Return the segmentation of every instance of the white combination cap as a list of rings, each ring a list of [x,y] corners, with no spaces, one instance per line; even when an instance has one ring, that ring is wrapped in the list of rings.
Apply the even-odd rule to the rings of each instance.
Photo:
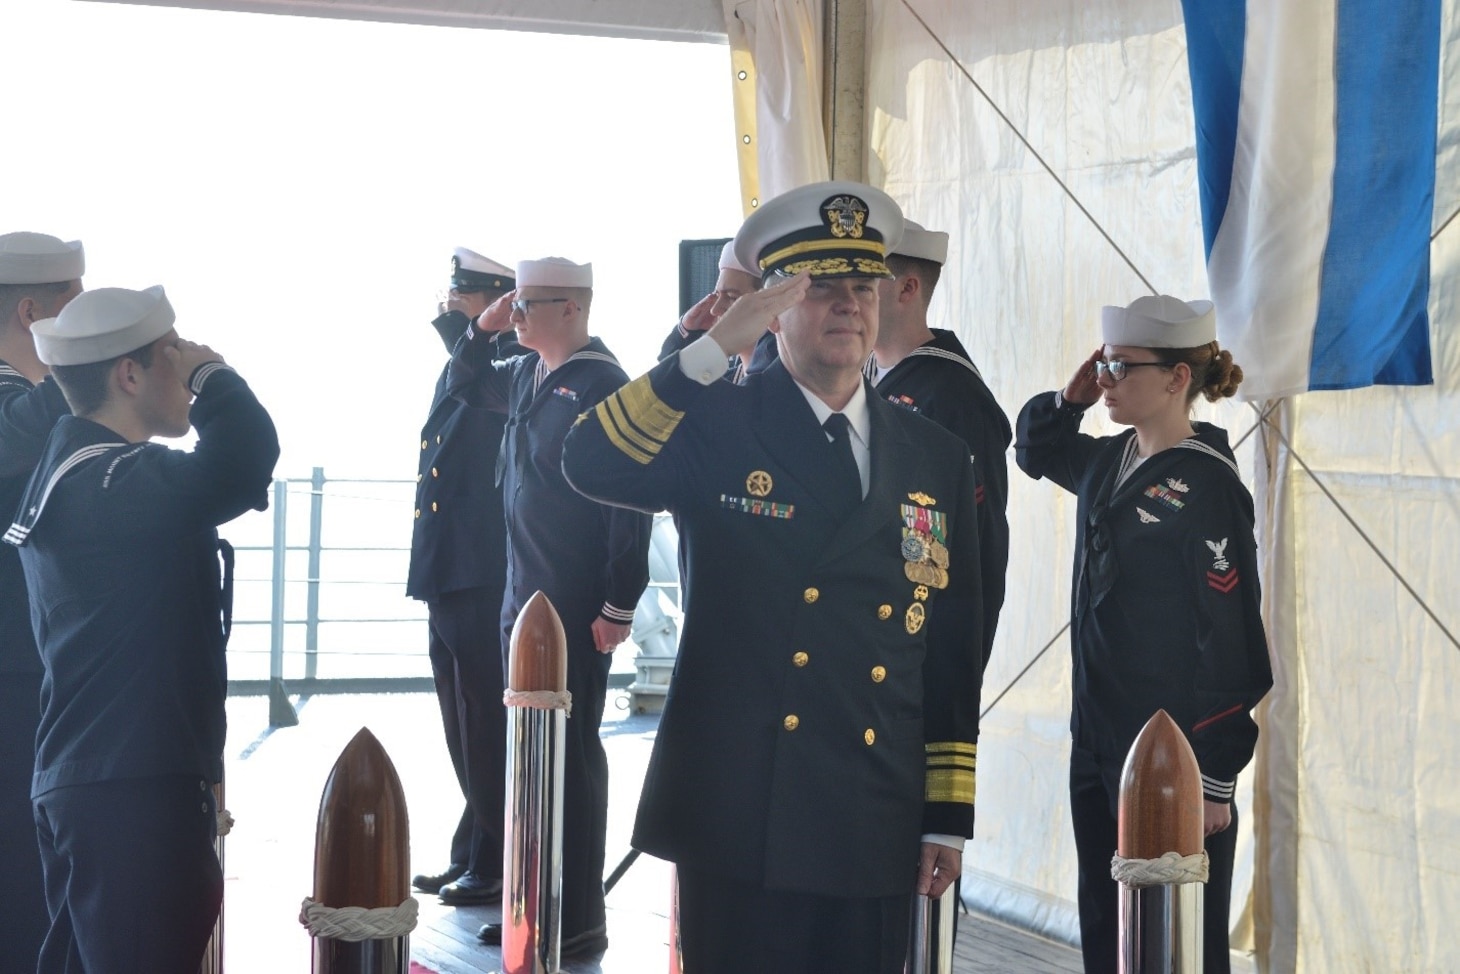
[[[0,285],[61,283],[80,279],[84,273],[84,251],[81,241],[66,242],[50,235],[21,231],[0,235]]]
[[[941,265],[946,263],[949,240],[949,235],[945,232],[928,230],[912,220],[905,220],[902,238],[890,253],[905,257],[928,261]]]
[[[1126,307],[1105,306],[1102,310],[1102,339],[1105,344],[1152,348],[1194,348],[1216,341],[1216,321],[1213,302],[1204,300],[1184,301],[1168,295],[1148,296],[1138,298]]]
[[[748,274],[759,279],[760,275],[757,271],[749,269],[740,262],[735,253],[735,242],[733,238],[724,245],[719,259],[718,270],[730,270]]]
[[[893,278],[884,260],[888,252],[897,245],[903,235],[904,217],[898,204],[884,192],[866,184],[849,181],[827,181],[799,187],[766,201],[746,220],[734,241],[735,254],[742,266],[757,268],[762,276],[776,271],[791,276],[804,271],[821,278],[862,277]]]
[[[84,292],[68,303],[57,317],[34,322],[31,329],[39,358],[44,364],[52,366],[82,365],[109,360],[147,345],[166,334],[174,326],[175,314],[161,286],[154,286],[141,291],[118,288],[102,288]]]
[[[535,286],[565,288],[592,288],[592,263],[580,264],[558,257],[548,257],[537,260],[520,261],[517,266],[516,283],[517,288]]]
[[[515,276],[512,269],[464,247],[456,247],[453,253],[451,268],[451,284],[453,288],[461,289],[510,291],[515,287]]]

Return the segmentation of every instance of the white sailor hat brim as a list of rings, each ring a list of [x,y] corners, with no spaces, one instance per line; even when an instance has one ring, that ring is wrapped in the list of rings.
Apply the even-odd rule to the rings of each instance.
[[[51,235],[22,231],[0,235],[0,285],[64,283],[82,278],[85,270],[84,248],[80,241],[63,241]]]
[[[592,263],[578,264],[563,258],[549,257],[543,259],[521,261],[517,266],[516,278],[518,288],[531,287],[582,288],[589,289],[593,288]]]
[[[814,277],[893,277],[884,260],[902,238],[904,218],[899,205],[885,192],[860,182],[828,181],[799,187],[764,202],[745,222],[734,240],[735,255],[742,265],[757,269],[762,276],[776,272],[789,276],[806,271]]]
[[[1184,301],[1168,295],[1146,296],[1138,298],[1126,307],[1105,306],[1102,310],[1102,339],[1105,344],[1152,348],[1195,348],[1216,341],[1216,320],[1213,302],[1204,300]]]
[[[928,230],[912,220],[905,220],[902,239],[897,244],[889,253],[899,256],[933,262],[941,266],[946,263],[950,236],[945,232]]]
[[[85,292],[70,301],[57,317],[34,322],[31,329],[39,358],[48,366],[84,365],[109,360],[141,348],[166,335],[175,324],[175,314],[161,286],[154,286],[141,291],[118,288],[103,288]]]

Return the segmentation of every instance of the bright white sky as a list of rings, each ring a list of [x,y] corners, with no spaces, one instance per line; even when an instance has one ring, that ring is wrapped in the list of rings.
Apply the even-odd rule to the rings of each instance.
[[[552,255],[593,262],[596,288],[592,327],[634,375],[648,367],[678,312],[678,241],[732,235],[741,220],[727,46],[395,25],[50,0],[0,0],[7,141],[0,153],[0,232],[27,229],[85,241],[88,287],[165,285],[185,337],[210,343],[247,377],[274,416],[285,446],[277,474],[302,477],[319,465],[332,477],[414,477],[417,435],[446,352],[429,326],[457,244],[506,262]]]

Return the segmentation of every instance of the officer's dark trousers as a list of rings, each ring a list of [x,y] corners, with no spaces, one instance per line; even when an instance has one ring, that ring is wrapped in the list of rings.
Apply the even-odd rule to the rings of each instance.
[[[429,603],[429,654],[449,752],[455,772],[475,822],[469,843],[462,841],[464,833],[460,824],[452,844],[453,865],[467,865],[474,873],[489,878],[502,876],[506,718],[502,700],[505,667],[500,636],[501,587],[467,589],[448,593]]]
[[[209,784],[196,777],[172,776],[120,780],[53,789],[35,800],[35,821],[40,840],[51,925],[41,952],[38,974],[196,974],[220,909],[223,881],[213,845],[217,829],[215,801]]]
[[[49,926],[38,841],[30,793],[34,764],[34,745],[39,718],[41,673],[4,673],[0,675],[0,974],[34,974],[38,953]]]
[[[910,922],[911,894],[872,899],[852,899],[767,890],[711,872],[680,866],[678,870],[681,945],[685,971],[706,974],[902,974],[906,960]]]
[[[1117,848],[1117,813],[1121,763],[1098,760],[1094,755],[1077,747],[1072,749],[1070,776],[1071,810],[1079,867],[1078,903],[1085,974],[1116,974],[1118,959],[1118,885],[1111,877],[1111,859]],[[1237,827],[1237,810],[1232,806],[1232,823],[1226,830],[1207,837],[1205,845],[1210,862],[1208,882],[1204,886],[1203,918],[1204,970],[1207,974],[1229,974],[1228,916]]]

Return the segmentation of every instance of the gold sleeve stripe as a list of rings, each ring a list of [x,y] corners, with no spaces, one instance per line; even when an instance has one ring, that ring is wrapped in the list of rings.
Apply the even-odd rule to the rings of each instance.
[[[925,744],[925,750],[927,754],[962,754],[976,756],[978,746],[974,743],[955,742],[929,742]]]
[[[642,376],[617,391],[616,397],[620,402],[628,421],[645,435],[661,444],[668,440],[684,416],[682,411],[672,409],[655,394],[647,376]]]
[[[976,780],[972,771],[954,770],[929,770],[926,776],[925,801],[965,804],[975,804]]]
[[[929,756],[926,763],[929,769],[938,768],[963,768],[971,771],[976,770],[976,759],[971,756]]]
[[[620,433],[617,425],[608,408],[609,403],[614,402],[614,397],[610,396],[595,407],[595,414],[611,444],[631,459],[642,465],[647,465],[654,459],[654,455],[645,452],[632,444]]]
[[[602,403],[607,418],[613,429],[611,436],[615,435],[633,446],[642,454],[651,458],[657,455],[662,446],[661,442],[652,439],[637,429],[624,413],[622,403],[615,394]],[[606,422],[605,429],[610,428]]]

